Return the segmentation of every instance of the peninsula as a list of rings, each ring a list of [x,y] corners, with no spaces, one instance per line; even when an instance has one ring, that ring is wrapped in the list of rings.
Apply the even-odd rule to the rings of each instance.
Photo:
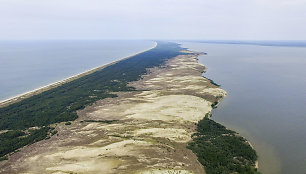
[[[258,173],[255,165],[257,154],[243,137],[210,119],[212,109],[226,96],[226,92],[210,80],[203,77],[202,73],[205,69],[204,65],[199,64],[197,59],[202,53],[195,52],[182,48],[177,43],[159,42],[156,47],[148,51],[141,53],[62,84],[9,105],[0,108],[0,155],[3,160],[0,163],[0,173],[137,173],[142,174],[177,173],[194,174],[211,173]]]

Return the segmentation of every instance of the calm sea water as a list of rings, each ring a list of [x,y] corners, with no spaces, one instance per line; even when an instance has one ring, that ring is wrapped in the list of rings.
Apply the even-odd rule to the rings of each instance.
[[[0,41],[0,100],[6,99],[11,97],[49,84],[66,78],[96,67],[106,64],[124,57],[129,56],[154,46],[154,42],[150,41]]]
[[[287,47],[244,45],[192,43],[183,43],[184,47],[190,48],[190,50],[201,51],[208,53],[208,55],[199,57],[199,62],[205,65],[209,70],[203,75],[212,79],[228,92],[228,95],[213,112],[213,119],[238,132],[252,142],[259,156],[259,169],[265,174],[306,174],[306,68],[306,47]]]

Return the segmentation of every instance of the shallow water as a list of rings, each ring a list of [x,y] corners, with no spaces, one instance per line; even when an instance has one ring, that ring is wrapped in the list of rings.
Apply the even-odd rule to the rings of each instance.
[[[306,168],[306,77],[306,47],[287,47],[265,46],[248,45],[214,44],[184,42],[183,46],[195,51],[201,51],[209,54],[199,57],[199,62],[205,65],[209,70],[203,75],[212,79],[227,91],[228,95],[213,112],[213,119],[238,132],[243,136],[250,140],[259,155],[259,169],[265,174],[276,174],[280,173],[287,174],[291,173],[298,174],[306,174]]]
[[[147,49],[154,46],[154,42],[150,41],[0,41],[0,100],[6,99],[13,96],[35,89],[80,73],[85,71],[111,62]]]

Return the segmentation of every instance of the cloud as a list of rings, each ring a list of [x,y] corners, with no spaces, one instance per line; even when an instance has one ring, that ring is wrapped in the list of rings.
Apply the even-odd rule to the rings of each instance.
[[[0,39],[130,39],[134,38],[155,39],[302,39],[306,39],[304,19],[306,19],[306,3],[302,0],[189,0],[77,0],[0,0]]]

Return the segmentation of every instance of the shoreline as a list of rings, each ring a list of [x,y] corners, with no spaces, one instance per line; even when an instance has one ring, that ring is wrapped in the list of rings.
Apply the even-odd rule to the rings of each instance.
[[[259,162],[258,158],[255,162],[255,168],[258,169],[259,169]],[[253,149],[256,151],[254,147],[249,140],[246,141],[252,148]],[[243,138],[245,138],[244,136]]]
[[[251,145],[251,148],[257,152],[256,150],[250,141],[246,139],[246,137],[240,135],[239,132],[237,132],[239,136],[243,137],[246,141],[246,142],[250,147]],[[198,62],[199,64],[203,66],[204,66],[205,70],[202,74],[202,77],[205,79],[212,80],[204,76],[204,74],[208,68],[203,64],[199,63],[199,60]],[[255,166],[254,166],[258,171],[259,169],[259,161],[258,158],[255,162]],[[224,97],[219,100],[217,105],[215,106],[218,106],[226,96],[226,94]],[[224,126],[226,129],[230,130],[232,129],[230,129],[224,125],[218,122],[216,122]],[[213,82],[214,83],[210,82],[213,84],[218,86],[219,87],[222,85],[217,84]],[[212,108],[212,110],[214,109],[216,108]],[[209,117],[210,119],[212,118],[210,117]]]
[[[134,173],[177,173],[196,174],[205,173],[204,165],[200,163],[195,153],[185,146],[191,141],[193,134],[197,132],[196,124],[213,109],[211,104],[225,96],[226,92],[201,75],[206,66],[200,64],[197,60],[198,52],[185,55],[179,55],[168,60],[161,66],[149,68],[147,74],[143,74],[141,79],[129,82],[129,86],[135,87],[136,91],[118,92],[118,97],[100,100],[78,111],[78,119],[67,125],[63,122],[58,124],[55,129],[58,133],[57,135],[23,148],[8,158],[7,162],[3,162],[4,169],[0,172],[17,171],[38,173],[68,172],[75,173],[95,172],[104,173],[121,173],[127,171]],[[106,119],[111,122],[105,123]],[[102,170],[101,165],[105,166]]]
[[[157,46],[157,42],[154,41],[154,45],[151,47],[147,49],[137,52],[134,54],[119,59],[103,65],[90,69],[80,73],[63,79],[49,84],[20,94],[9,98],[8,99],[0,100],[0,108],[8,106],[17,102],[22,101],[22,100],[41,93],[51,89],[55,88],[64,84],[72,81],[87,75],[91,74],[95,72],[103,69],[111,65],[115,64],[119,62],[130,58],[134,56],[145,52],[155,48]]]
[[[208,69],[204,64],[200,63],[198,57],[197,59],[197,63],[204,67],[204,71],[202,73],[202,77],[205,79],[210,80],[211,83],[217,86],[221,89],[223,88],[220,88],[221,85],[215,83],[215,82],[204,75]],[[249,140],[246,139],[246,137],[239,135],[239,136],[243,137],[246,141],[246,143],[250,146],[251,146],[252,149],[257,152],[256,150]],[[255,166],[254,166],[258,171],[259,169],[259,161],[258,158],[255,162]],[[218,106],[226,96],[225,94],[222,99],[221,97],[220,100],[219,98],[217,105],[215,106]],[[197,52],[200,54],[205,55],[208,53],[202,52]],[[224,125],[220,123],[218,123],[224,126],[225,126],[226,129],[230,130],[232,129],[230,129]],[[191,52],[195,52],[194,51],[190,51],[189,48],[187,50]],[[212,110],[215,109],[213,106]],[[210,116],[209,118],[211,119]],[[238,131],[237,133],[239,134]]]
[[[199,62],[198,57],[197,59],[197,63],[204,67],[204,71],[202,73],[202,77],[205,79],[210,80],[210,81],[214,86],[215,84],[218,88],[223,89],[219,87],[222,85],[220,85],[215,83],[215,82],[204,75],[208,69],[205,65]],[[246,142],[257,154],[256,150],[249,140],[246,139],[246,137],[239,135],[239,134],[237,131],[238,135],[240,136],[246,140]],[[259,170],[259,161],[257,156],[257,160],[256,160],[254,165],[255,169]],[[218,106],[226,96],[225,94],[223,97],[219,99],[217,105],[215,106]],[[223,124],[219,123],[219,124],[223,125],[226,129],[230,130],[232,129],[228,129],[230,128],[224,126]],[[198,52],[201,54],[206,55],[206,53],[202,52]],[[216,108],[212,107],[212,110]],[[188,47],[188,51],[193,52],[189,50],[189,49]],[[211,119],[210,116],[209,119]]]

